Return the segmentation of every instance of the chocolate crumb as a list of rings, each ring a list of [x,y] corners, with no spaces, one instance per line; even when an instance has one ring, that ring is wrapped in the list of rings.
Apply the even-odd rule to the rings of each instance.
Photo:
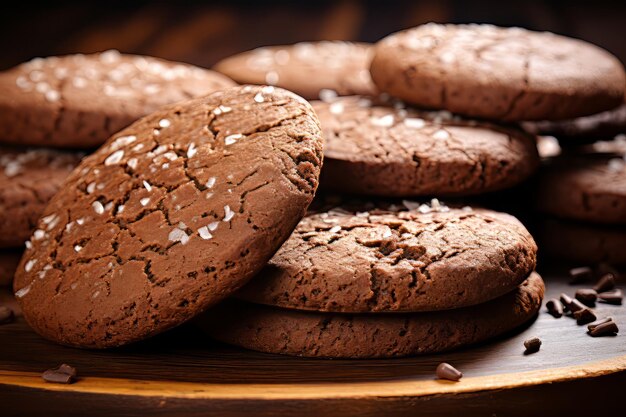
[[[602,336],[613,335],[617,334],[619,331],[618,327],[613,320],[600,324],[594,327],[589,333],[592,337],[597,337]]]
[[[525,349],[525,354],[530,354],[535,353],[539,350],[542,343],[542,342],[538,337],[534,337],[523,342],[526,350]]]
[[[58,368],[48,369],[43,373],[42,378],[47,382],[65,384],[69,384],[74,383],[77,375],[76,369],[72,366],[65,364],[61,364]]]
[[[589,281],[594,277],[593,270],[589,267],[578,267],[570,269],[569,274],[571,278],[570,284],[575,284]]]
[[[574,312],[573,315],[579,325],[587,324],[596,320],[597,318],[594,313],[591,309],[585,307],[585,308],[582,309]]]
[[[3,324],[7,324],[13,322],[14,318],[15,318],[13,310],[8,307],[4,306],[0,306],[0,325]]]
[[[436,372],[437,378],[442,379],[453,381],[458,381],[462,378],[463,374],[458,370],[448,363],[442,362],[437,367]]]
[[[592,330],[599,325],[610,322],[613,320],[612,317],[605,317],[605,318],[595,321],[589,324],[588,324],[587,328],[591,331]]]
[[[575,294],[575,298],[587,306],[591,307],[595,306],[595,303],[598,297],[598,293],[593,289],[578,289]]]
[[[612,273],[607,273],[599,280],[593,288],[596,292],[600,293],[602,292],[606,292],[615,288],[615,275]]]
[[[572,302],[573,301],[571,297],[564,293],[563,292],[560,296],[560,300],[565,308],[569,310],[570,310],[570,305]]]
[[[611,291],[603,292],[599,293],[598,296],[599,301],[609,304],[620,305],[622,304],[623,296],[622,290],[618,289],[615,289]]]
[[[563,313],[563,304],[557,299],[550,299],[546,304],[548,311],[553,317],[558,318],[562,317]]]

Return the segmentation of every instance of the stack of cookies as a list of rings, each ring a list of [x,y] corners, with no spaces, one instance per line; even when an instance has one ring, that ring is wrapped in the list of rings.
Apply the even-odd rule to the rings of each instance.
[[[481,25],[427,25],[389,36],[373,46],[370,75],[380,95],[350,95],[344,91],[329,92],[330,85],[317,84],[321,100],[313,102],[326,138],[321,185],[327,191],[371,196],[375,202],[339,206],[309,214],[260,275],[232,299],[207,316],[204,326],[219,340],[267,352],[326,357],[389,357],[441,351],[480,341],[522,324],[537,312],[543,295],[543,281],[534,271],[537,247],[529,233],[516,219],[501,213],[468,207],[449,208],[438,201],[441,197],[474,196],[513,187],[530,177],[539,166],[535,137],[510,124],[527,120],[555,120],[595,113],[618,106],[624,93],[624,72],[620,63],[607,52],[583,42],[551,34]],[[298,46],[282,47],[247,52],[217,65],[232,77],[252,82],[260,71],[280,85],[283,78],[297,89],[296,72],[289,73],[289,62],[298,61]],[[429,205],[405,200],[401,207],[380,201],[380,197],[435,197]],[[345,54],[333,63],[341,68]],[[302,80],[310,91],[311,79]],[[262,67],[254,58],[264,57]],[[345,74],[355,73],[353,65]]]
[[[228,87],[230,82],[206,71],[133,57],[103,54],[59,72],[64,78],[54,83],[61,91],[39,86],[10,102],[5,135],[26,142],[23,126],[33,124],[33,134],[63,146],[96,145],[112,134],[96,152],[82,160],[41,214],[15,276],[14,289],[27,321],[40,335],[66,345],[98,348],[118,346],[149,337],[208,312],[197,322],[218,340],[265,352],[310,356],[363,358],[404,356],[454,349],[500,335],[532,319],[540,308],[545,284],[535,270],[538,246],[524,226],[510,215],[468,205],[441,203],[441,198],[470,198],[513,187],[529,178],[541,165],[534,137],[514,124],[522,121],[572,118],[608,110],[623,102],[625,82],[624,69],[612,55],[587,43],[551,34],[481,25],[426,25],[389,36],[375,45],[323,42],[264,48],[226,59],[214,67],[238,82],[276,85]],[[72,87],[89,67],[99,75],[89,98]],[[116,133],[112,133],[159,105],[213,90],[218,92],[162,108]],[[44,114],[33,103],[39,90],[53,98],[53,112]],[[26,89],[22,73],[9,73],[13,89]],[[328,195],[309,210],[319,182]],[[98,74],[99,63],[114,59],[120,65]],[[44,66],[56,77],[57,59]],[[22,110],[37,108],[36,123]],[[154,72],[166,81],[144,82]],[[205,78],[214,80],[208,89],[197,86]],[[125,99],[111,103],[108,93]],[[113,122],[122,113],[124,123]]]
[[[51,197],[56,194],[65,179],[88,151],[100,145],[113,133],[126,126],[138,118],[155,110],[162,105],[203,95],[235,84],[221,74],[188,65],[169,62],[153,58],[127,55],[111,50],[99,54],[38,58],[0,74],[0,285],[9,285],[25,244],[32,235],[35,240],[43,238],[54,225],[52,219],[44,228],[36,229],[37,221]],[[93,193],[93,187],[87,187],[86,192]]]

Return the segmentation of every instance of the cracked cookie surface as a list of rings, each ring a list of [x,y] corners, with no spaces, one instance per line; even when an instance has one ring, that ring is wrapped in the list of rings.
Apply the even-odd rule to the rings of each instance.
[[[234,85],[233,81],[218,73],[189,65],[148,57],[122,54],[112,50],[97,54],[36,58],[0,74],[0,136],[3,142],[41,146],[84,148],[97,147],[113,134],[141,117],[154,111],[162,106],[208,94]]]
[[[428,108],[444,109],[460,114],[489,119],[513,121],[530,120],[551,120],[571,118],[593,114],[618,106],[623,100],[626,81],[622,64],[609,52],[586,42],[546,32],[534,32],[518,28],[501,28],[489,25],[443,25],[431,23],[391,35],[376,44],[371,67],[372,79],[380,90],[411,103]]]
[[[316,101],[312,103],[320,119],[326,140],[325,153],[325,165],[322,175],[322,187],[338,191],[383,196],[454,195],[472,195],[511,187],[531,175],[540,164],[534,139],[529,135],[519,130],[486,123],[459,119],[448,112],[426,112],[395,106],[365,97],[353,96],[337,98],[329,102]]]
[[[235,291],[260,270],[291,233],[305,212],[315,193],[322,161],[322,139],[318,121],[310,105],[300,97],[281,89],[246,86],[232,88],[163,109],[142,119],[115,135],[96,152],[84,159],[46,209],[16,274],[14,289],[29,324],[44,337],[67,345],[98,348],[117,346],[143,339],[184,322]]]
[[[312,357],[347,358],[395,357],[432,353],[455,349],[492,338],[515,328],[532,319],[540,309],[544,291],[544,283],[539,275],[534,272],[522,284],[511,292],[491,301],[471,307],[446,311],[423,313],[375,314],[349,314],[308,312],[282,309],[233,300],[229,300],[217,306],[213,314],[201,318],[198,322],[215,339],[254,350],[271,353]]]
[[[558,217],[607,224],[626,224],[626,153],[597,153],[590,152],[578,154],[566,154],[555,157],[543,168],[539,177],[536,203],[540,210]],[[619,148],[620,144],[606,142],[607,147]]]
[[[49,201],[57,192],[65,179],[78,164],[83,155],[76,152],[64,152],[47,149],[0,147],[0,248],[21,248],[31,235],[40,216]]]
[[[424,204],[411,210],[395,211],[373,208],[347,211],[340,207],[320,213],[309,214],[299,224],[295,231],[257,277],[236,295],[248,301],[288,308],[322,311],[349,312],[416,311],[446,310],[481,303],[509,292],[519,285],[535,269],[537,248],[531,235],[518,220],[509,215],[488,210],[447,208],[433,209]]]
[[[214,69],[241,83],[260,84],[268,84],[285,88],[308,99],[318,99],[321,91],[326,89],[340,95],[363,94],[374,94],[375,90],[369,72],[369,66],[371,59],[372,48],[370,44],[336,41],[323,41],[319,42],[303,42],[292,45],[264,47],[241,53],[225,59],[216,64]]]

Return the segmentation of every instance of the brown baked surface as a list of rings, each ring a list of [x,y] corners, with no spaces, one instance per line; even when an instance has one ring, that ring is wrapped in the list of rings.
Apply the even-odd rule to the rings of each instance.
[[[446,209],[420,213],[429,207],[425,205],[408,211],[396,211],[362,207],[356,210],[345,210],[339,207],[325,212],[308,214],[300,223],[292,235],[256,278],[236,294],[247,301],[295,309],[342,312],[419,311],[452,309],[481,303],[498,297],[515,289],[535,269],[537,248],[532,237],[520,222],[510,215],[481,209]]]
[[[42,336],[65,345],[101,348],[121,345],[148,337],[184,322],[235,291],[260,270],[288,237],[306,211],[316,189],[322,160],[322,139],[318,121],[308,102],[292,93],[272,87],[245,86],[232,88],[160,110],[142,119],[115,135],[100,149],[83,160],[45,210],[16,274],[14,289],[28,323]]]
[[[422,107],[448,110],[455,113],[495,120],[517,121],[526,120],[557,120],[589,115],[617,107],[623,102],[626,79],[623,66],[618,59],[603,49],[583,41],[545,32],[535,32],[517,28],[502,28],[489,25],[444,25],[431,23],[390,35],[377,43],[371,66],[372,78],[379,90]]]
[[[190,65],[167,61],[156,58],[122,54],[112,50],[96,54],[37,58],[6,71],[0,73],[0,141],[5,143],[26,144],[40,146],[83,148],[97,147],[113,134],[141,117],[154,111],[160,107],[183,100],[202,96],[234,85],[233,81],[218,73]]]

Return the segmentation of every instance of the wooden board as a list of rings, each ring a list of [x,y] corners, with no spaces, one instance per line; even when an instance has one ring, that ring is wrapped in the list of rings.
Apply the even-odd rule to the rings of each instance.
[[[40,415],[42,411],[80,416],[88,406],[98,415],[169,414],[205,415],[211,411],[226,415],[274,415],[282,413],[297,413],[301,415],[344,415],[356,412],[365,415],[415,415],[416,409],[431,415],[454,415],[461,410],[468,415],[526,415],[534,409],[573,415],[615,407],[626,380],[626,331],[614,337],[593,338],[586,335],[586,326],[579,326],[569,316],[554,320],[544,309],[533,323],[494,341],[455,352],[409,358],[380,360],[328,360],[295,358],[251,352],[210,341],[190,324],[151,340],[125,348],[106,351],[90,351],[61,347],[44,340],[32,332],[20,317],[16,323],[0,326],[0,407],[12,411],[11,415]],[[47,384],[41,378],[41,372],[65,361],[78,369],[81,379],[73,385]],[[554,297],[563,292],[571,294],[579,287],[566,285],[565,268],[549,272],[543,274],[547,282],[547,297]],[[434,368],[442,361],[450,362],[465,373],[460,383],[434,380]],[[599,317],[611,315],[622,329],[626,329],[626,307],[598,304],[596,311]],[[524,356],[523,340],[538,335],[543,341],[541,352]],[[582,401],[587,396],[594,401]]]

